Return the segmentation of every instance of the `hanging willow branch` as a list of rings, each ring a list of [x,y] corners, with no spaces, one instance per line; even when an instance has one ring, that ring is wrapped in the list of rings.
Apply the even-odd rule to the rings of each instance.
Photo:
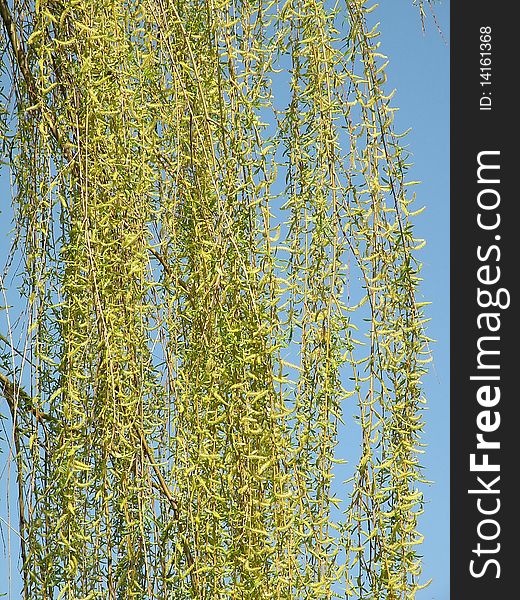
[[[282,7],[269,1],[62,0],[16,3],[0,2],[13,94],[9,147],[17,241],[11,252],[20,255],[21,270],[14,270],[25,305],[4,345],[17,333],[26,345],[0,362],[0,388],[12,417],[18,487],[24,599],[229,599],[324,600],[346,596],[375,600],[406,600],[421,588],[417,524],[422,508],[420,453],[422,378],[429,358],[421,304],[416,301],[420,267],[415,255],[423,243],[413,237],[408,158],[395,127],[377,29],[369,27],[371,9],[361,0],[332,5],[314,0],[288,0]],[[359,457],[346,485],[343,448]]]
[[[12,19],[8,5],[4,0],[0,0],[0,13],[9,43],[18,68],[25,82],[30,100],[34,105],[38,104],[37,86],[29,66],[25,50],[18,34],[15,24]],[[51,113],[46,113],[45,118],[47,119],[50,132],[66,156],[70,161],[70,151],[65,145]]]

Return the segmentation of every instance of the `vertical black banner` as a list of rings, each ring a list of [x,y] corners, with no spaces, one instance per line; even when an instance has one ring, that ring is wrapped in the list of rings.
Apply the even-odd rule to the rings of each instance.
[[[508,3],[475,1],[468,3],[452,1],[451,13],[451,458],[451,600],[483,600],[520,597],[516,583],[520,569],[517,563],[517,547],[514,543],[518,528],[520,502],[514,500],[517,486],[520,431],[517,418],[520,395],[514,380],[520,373],[515,359],[520,353],[517,300],[512,290],[513,278],[519,271],[520,231],[517,225],[519,194],[513,187],[513,180],[520,170],[512,164],[518,153],[518,103],[514,90],[518,82],[515,42],[520,35]]]

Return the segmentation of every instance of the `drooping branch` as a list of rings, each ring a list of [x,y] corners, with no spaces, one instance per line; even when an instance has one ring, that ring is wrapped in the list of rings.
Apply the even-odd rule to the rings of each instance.
[[[36,83],[29,66],[27,58],[27,54],[12,17],[6,0],[0,0],[0,14],[16,63],[25,82],[30,100],[34,105],[38,105],[40,101],[38,96]],[[72,155],[69,147],[65,144],[54,119],[51,113],[45,111],[44,116],[52,136],[69,162],[72,162]]]
[[[160,469],[155,460],[154,454],[149,445],[141,428],[134,426],[150,465],[158,481],[158,488],[170,504],[175,521],[179,524],[179,534],[181,538],[181,543],[190,575],[195,596],[197,592],[196,574],[192,573],[194,562],[193,555],[184,534],[183,529],[180,525],[179,507],[177,501],[173,495]],[[6,399],[15,429],[20,408],[28,411],[39,421],[58,423],[57,419],[49,414],[34,407],[31,397],[25,390],[0,371],[0,393]],[[153,254],[158,258],[165,269],[169,270],[169,266],[161,255],[152,250]],[[20,450],[19,434],[15,431],[15,443],[17,454]],[[0,333],[0,340],[11,347],[11,343]],[[14,348],[15,353],[23,355],[18,349]],[[20,519],[24,524],[23,510]]]
[[[184,535],[183,529],[180,525],[180,519],[178,505],[177,501],[168,486],[160,469],[156,463],[154,455],[147,442],[144,434],[141,429],[137,428],[137,432],[139,436],[143,449],[156,476],[159,484],[158,486],[159,490],[169,502],[171,506],[175,520],[179,526],[179,534],[181,538],[181,543],[186,560],[187,565],[190,572],[190,576],[192,588],[196,598],[197,597],[198,587],[196,575],[193,571],[194,565],[193,555],[189,545]]]
[[[22,448],[17,416],[18,400],[21,399],[27,402],[30,398],[27,393],[2,373],[0,371],[0,392],[6,399],[11,415],[13,426],[13,432],[12,437],[14,444],[15,459],[17,467],[18,505],[21,556],[23,569],[24,593],[24,598],[27,598],[27,587],[28,575],[26,568],[27,550],[25,536],[26,527],[25,506],[24,502],[23,467],[21,454]]]
[[[16,415],[20,408],[27,410],[36,417],[37,420],[42,420],[48,422],[56,422],[56,419],[47,413],[40,410],[33,406],[32,398],[22,388],[3,373],[0,371],[0,391],[6,400],[13,420],[16,418]],[[20,406],[20,399],[22,403]]]
[[[37,101],[36,86],[32,74],[29,69],[26,52],[20,39],[6,0],[0,0],[0,13],[16,62],[25,81],[28,88],[31,99],[35,102]]]
[[[22,409],[27,409],[39,420],[50,422],[57,423],[57,419],[50,415],[35,408],[32,404],[32,400],[25,390],[11,380],[4,374],[0,371],[0,391],[6,400],[10,411],[13,422],[16,429],[17,414],[20,408],[19,401],[22,400]],[[176,500],[168,486],[142,431],[136,426],[136,432],[139,438],[144,451],[149,461],[150,466],[155,473],[158,483],[158,488],[168,501],[171,507],[175,521],[180,522],[178,504]],[[194,563],[193,554],[181,528],[179,528],[179,533],[181,537],[181,543],[186,560],[187,565],[190,572],[193,570]],[[190,574],[195,595],[197,588],[195,574],[191,573]],[[17,453],[19,452],[19,435],[15,433],[15,441]],[[23,524],[23,511],[20,518]]]
[[[32,372],[26,376],[13,366],[0,373],[0,390],[13,417],[17,459],[24,483],[19,494],[22,525],[25,492],[30,571],[28,599],[64,594],[82,597],[91,593],[87,579],[98,581],[95,593],[139,595],[146,585],[161,599],[174,594],[195,600],[204,597],[331,598],[341,582],[364,598],[412,597],[420,565],[408,548],[417,542],[413,508],[421,499],[410,491],[420,472],[414,467],[417,393],[421,370],[414,361],[421,349],[422,331],[415,310],[415,272],[410,274],[411,239],[401,156],[392,132],[390,99],[385,96],[374,33],[366,28],[364,2],[355,0],[336,10],[310,0],[289,0],[281,13],[269,2],[187,2],[96,0],[19,5],[11,0],[0,0],[0,8],[16,91],[19,160],[13,162],[20,243],[27,286],[33,364],[6,339],[0,338]],[[363,444],[352,502],[340,524],[333,520],[334,466],[344,397],[357,396]],[[286,110],[275,105],[273,85],[277,77],[284,76],[294,96]],[[341,10],[352,18],[340,47],[336,25]],[[358,305],[351,301],[350,281],[364,282],[362,294]],[[364,346],[350,335],[359,326],[372,343]],[[53,176],[67,157],[73,177]],[[367,300],[371,317],[366,324],[357,309]],[[273,38],[274,20],[279,19],[280,34]]]

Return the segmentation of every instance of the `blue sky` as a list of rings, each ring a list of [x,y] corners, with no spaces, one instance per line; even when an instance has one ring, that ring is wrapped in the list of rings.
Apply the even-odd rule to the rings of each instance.
[[[371,17],[374,22],[381,21],[382,50],[389,58],[388,87],[397,89],[393,104],[400,107],[396,120],[398,130],[412,129],[406,140],[414,162],[409,178],[423,182],[417,190],[417,204],[427,208],[416,220],[416,235],[428,241],[421,253],[424,281],[420,290],[423,299],[432,302],[427,313],[431,320],[427,334],[438,341],[433,346],[434,362],[424,383],[429,403],[425,417],[426,427],[424,440],[427,445],[423,461],[426,477],[435,483],[424,488],[427,503],[419,528],[426,538],[420,550],[424,556],[424,580],[433,579],[432,585],[418,594],[418,600],[448,600],[449,596],[449,48],[444,39],[449,39],[449,2],[437,3],[435,9],[444,40],[430,19],[423,34],[417,10],[410,0],[383,0]],[[9,564],[6,553],[8,535],[5,505],[5,454],[0,456],[0,538],[0,594],[7,592]],[[8,176],[4,168],[0,180],[0,256],[7,248],[9,189]],[[17,598],[18,581],[15,559],[11,566],[13,599]],[[11,533],[12,556],[16,555],[16,534]],[[15,474],[12,468],[10,477],[14,480]],[[13,513],[13,524],[17,521]],[[5,412],[3,404],[0,412]]]

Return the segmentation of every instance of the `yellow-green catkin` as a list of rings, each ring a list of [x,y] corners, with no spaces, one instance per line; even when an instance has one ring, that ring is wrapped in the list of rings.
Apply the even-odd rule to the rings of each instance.
[[[361,0],[339,3],[293,0],[280,4],[265,0],[40,0],[21,6],[0,0],[14,78],[13,131],[10,147],[17,238],[12,252],[20,254],[27,343],[14,420],[24,599],[323,600],[346,596],[376,600],[412,599],[420,585],[417,521],[422,507],[419,464],[422,395],[420,382],[428,355],[423,316],[415,298],[419,279],[405,151],[396,132],[377,31],[366,24],[371,7]],[[345,426],[348,444],[360,451],[348,483],[338,482],[338,431]],[[5,396],[10,390],[6,373],[0,381]]]

